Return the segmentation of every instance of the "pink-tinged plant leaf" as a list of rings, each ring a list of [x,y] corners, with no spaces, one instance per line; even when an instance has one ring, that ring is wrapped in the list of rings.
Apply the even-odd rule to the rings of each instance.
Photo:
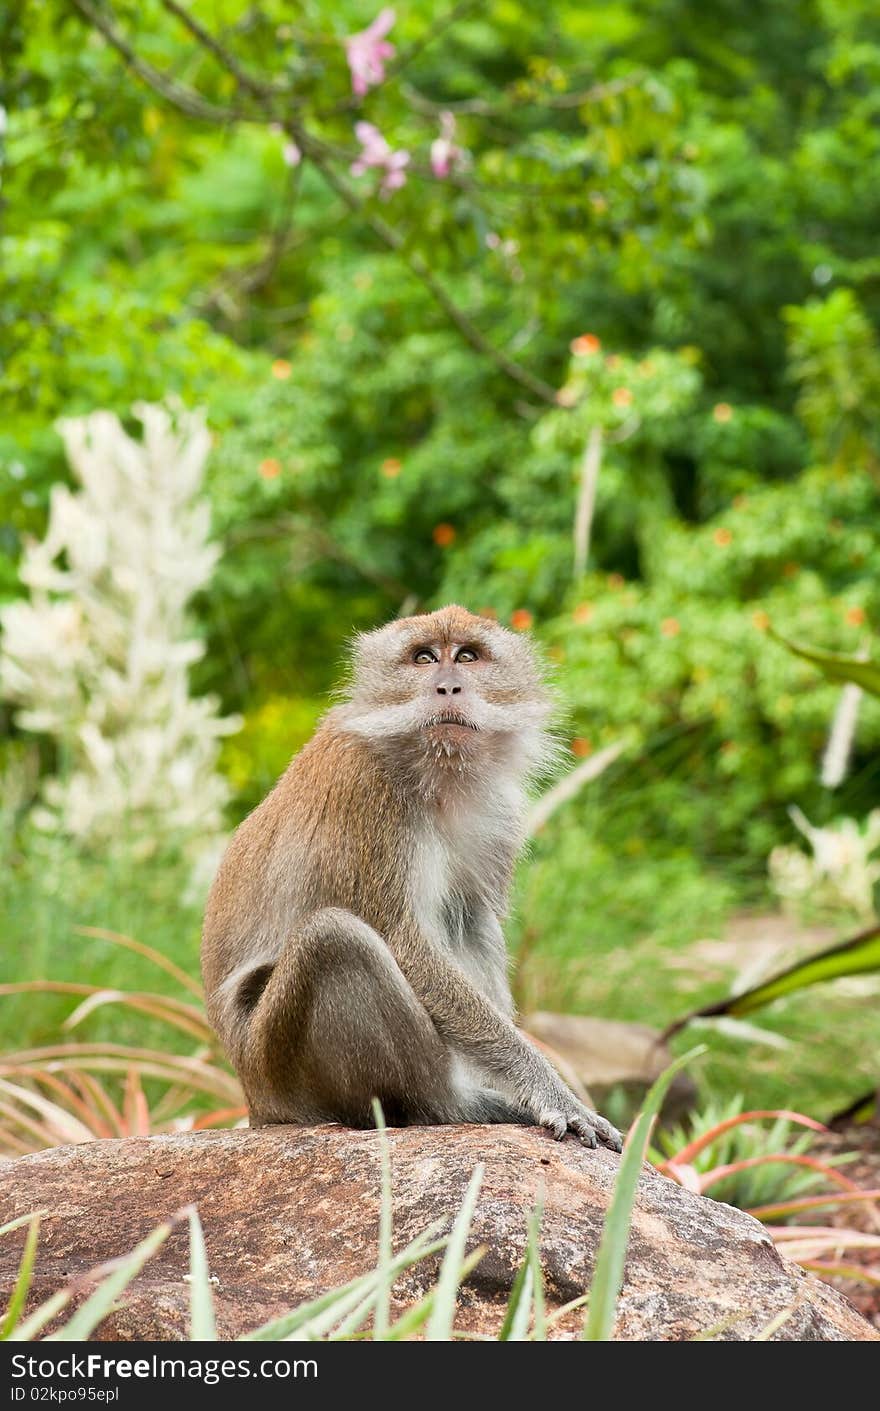
[[[15,1132],[13,1128],[0,1124],[0,1151],[5,1155],[10,1156],[30,1154],[34,1149],[32,1145],[22,1140]]]
[[[826,1163],[806,1155],[790,1153],[771,1153],[738,1160],[734,1162],[716,1167],[698,1176],[697,1193],[703,1194],[711,1186],[731,1175],[750,1169],[776,1163],[802,1166],[812,1169],[829,1181],[848,1191],[859,1191],[857,1184]]]
[[[681,1163],[677,1160],[669,1160],[660,1164],[656,1167],[662,1174],[675,1181],[684,1188],[696,1194],[701,1194],[700,1175],[692,1165]]]
[[[192,1006],[168,997],[138,992],[114,990],[91,987],[91,993],[68,1017],[63,1026],[65,1030],[73,1029],[98,1008],[111,1003],[117,1003],[167,1023],[199,1041],[210,1043],[213,1039],[213,1033],[202,1012]]]
[[[819,1275],[823,1278],[839,1277],[856,1281],[880,1288],[880,1266],[869,1267],[858,1265],[828,1263],[822,1260],[801,1258],[797,1262],[804,1268]]]
[[[150,1134],[150,1117],[148,1105],[136,1069],[131,1067],[126,1076],[123,1103],[123,1110],[128,1134],[134,1136],[145,1136]]]
[[[834,1237],[817,1237],[778,1243],[774,1240],[781,1255],[792,1262],[800,1263],[805,1259],[823,1258],[827,1257],[840,1258],[846,1251],[867,1250],[876,1250],[878,1246],[871,1236],[864,1236],[861,1232],[844,1229],[834,1230]]]
[[[828,1129],[821,1123],[802,1114],[784,1109],[772,1110],[752,1110],[728,1118],[704,1132],[676,1153],[673,1159],[676,1164],[688,1164],[700,1152],[714,1143],[722,1135],[733,1128],[748,1122],[763,1119],[783,1119],[812,1129],[819,1132],[824,1132]]]
[[[97,1008],[108,1003],[118,1003],[163,1021],[202,1042],[213,1043],[214,1035],[202,1011],[196,1007],[167,996],[144,992],[116,990],[80,983],[40,980],[0,984],[0,997],[24,993],[54,993],[86,996],[85,1000],[68,1017],[63,1026],[66,1030],[75,1027]]]
[[[109,1136],[124,1136],[124,1122],[121,1113],[104,1086],[90,1073],[75,1069],[70,1072],[70,1079],[91,1103],[96,1114],[100,1113],[107,1120]]]
[[[247,1106],[242,1106],[220,1109],[201,1115],[192,1122],[192,1130],[197,1131],[228,1124],[230,1122],[237,1122],[247,1116]]]
[[[801,1197],[785,1202],[764,1205],[750,1208],[747,1213],[760,1220],[775,1220],[812,1209],[833,1208],[858,1201],[873,1201],[880,1200],[880,1188],[853,1192],[849,1191],[821,1196]]]
[[[767,1224],[766,1228],[776,1242],[798,1241],[807,1236],[818,1239],[839,1240],[841,1236],[854,1235],[867,1240],[871,1246],[880,1247],[880,1235],[833,1226],[799,1224],[795,1225],[778,1225]]]
[[[22,1051],[15,1054],[0,1055],[0,1075],[22,1078],[33,1068],[48,1068],[55,1072],[80,1071],[121,1073],[124,1077],[130,1067],[136,1066],[142,1077],[154,1077],[223,1099],[232,1105],[242,1102],[241,1089],[235,1077],[218,1066],[193,1057],[110,1043],[69,1043]]]
[[[109,1138],[118,1134],[106,1120],[101,1110],[90,1100],[82,1095],[82,1090],[76,1080],[79,1075],[73,1073],[68,1083],[52,1073],[44,1071],[38,1075],[31,1073],[30,1080],[38,1083],[41,1087],[49,1089],[55,1096],[60,1105],[80,1118],[96,1138]]]
[[[140,955],[148,959],[174,978],[200,1000],[204,1000],[204,992],[198,981],[160,952],[144,943],[121,933],[104,928],[85,926],[78,926],[74,928],[76,934],[104,940]]]
[[[21,1113],[21,1108],[29,1109],[43,1119],[44,1128],[52,1134],[52,1139],[45,1144],[52,1145],[60,1135],[62,1143],[78,1143],[92,1140],[93,1134],[83,1123],[59,1106],[38,1093],[0,1078],[0,1090],[8,1101],[0,1101],[0,1110],[23,1126],[32,1126],[31,1120]]]
[[[10,1121],[10,1131],[29,1135],[31,1139],[30,1143],[25,1145],[25,1151],[31,1151],[41,1149],[59,1144],[56,1134],[48,1124],[40,1122],[26,1114],[13,1104],[0,1099],[0,1113]],[[23,1140],[20,1135],[18,1141]]]

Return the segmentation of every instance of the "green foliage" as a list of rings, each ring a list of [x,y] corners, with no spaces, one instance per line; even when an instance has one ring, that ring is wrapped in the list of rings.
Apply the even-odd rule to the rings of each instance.
[[[821,1171],[794,1164],[774,1163],[769,1158],[781,1154],[790,1157],[806,1156],[815,1142],[815,1134],[807,1129],[795,1135],[791,1120],[780,1116],[767,1126],[755,1121],[727,1125],[746,1111],[747,1102],[739,1092],[726,1100],[710,1100],[695,1113],[686,1126],[659,1128],[655,1140],[657,1149],[651,1154],[655,1165],[674,1158],[681,1148],[719,1128],[719,1134],[701,1148],[692,1159],[693,1169],[701,1175],[707,1175],[717,1169],[761,1158],[767,1163],[737,1170],[710,1184],[711,1197],[743,1209],[767,1203],[788,1200],[815,1190],[825,1184]]]

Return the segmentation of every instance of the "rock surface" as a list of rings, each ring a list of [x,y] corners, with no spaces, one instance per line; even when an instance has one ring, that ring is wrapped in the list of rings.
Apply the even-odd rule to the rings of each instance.
[[[213,1275],[220,1337],[232,1337],[375,1266],[380,1178],[378,1135],[335,1127],[305,1128],[277,1127],[101,1141],[40,1152],[0,1166],[0,1219],[44,1209],[31,1303],[106,1260],[124,1253],[165,1217],[191,1201],[200,1210]],[[588,1287],[619,1158],[605,1151],[588,1151],[570,1139],[560,1144],[534,1129],[509,1127],[401,1128],[389,1132],[393,1175],[395,1248],[400,1248],[439,1216],[454,1216],[477,1161],[486,1165],[468,1248],[484,1243],[488,1251],[461,1292],[457,1327],[463,1331],[497,1334],[515,1270],[523,1256],[527,1218],[542,1187],[544,1204],[541,1250],[550,1314]],[[616,1332],[622,1340],[686,1340],[721,1325],[722,1340],[751,1340],[777,1315],[788,1313],[773,1340],[880,1340],[879,1336],[837,1293],[781,1259],[758,1222],[732,1208],[692,1195],[650,1170],[640,1182]],[[188,1325],[188,1235],[179,1226],[129,1289],[124,1306],[104,1321],[97,1336],[109,1340],[185,1338]],[[393,1287],[398,1312],[430,1286],[437,1259],[409,1270]],[[0,1302],[14,1284],[24,1231],[0,1239]],[[552,1337],[577,1337],[581,1311],[557,1321]]]

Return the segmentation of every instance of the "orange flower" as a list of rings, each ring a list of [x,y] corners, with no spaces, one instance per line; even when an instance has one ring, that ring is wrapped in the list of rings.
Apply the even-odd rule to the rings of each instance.
[[[595,335],[588,333],[575,338],[570,344],[570,351],[574,354],[580,356],[588,356],[597,352],[601,346],[601,342]]]
[[[866,615],[864,609],[858,606],[854,606],[849,608],[846,612],[845,619],[848,625],[857,626],[863,625],[866,619]]]
[[[593,750],[593,746],[589,739],[582,737],[575,737],[571,742],[570,748],[572,753],[577,757],[581,758],[589,756]]]
[[[733,536],[731,530],[724,527],[715,530],[713,534],[713,541],[720,547],[727,547],[732,541]]]
[[[620,356],[616,354],[606,356],[605,363],[608,368],[613,369],[619,366],[621,362]]]
[[[456,530],[451,524],[443,522],[436,525],[432,532],[432,538],[437,545],[443,548],[450,546],[454,541],[456,537]]]
[[[272,376],[278,380],[286,380],[291,376],[292,366],[289,361],[283,359],[279,359],[272,362],[271,371]]]
[[[633,393],[626,387],[620,387],[615,389],[612,395],[612,401],[615,407],[622,408],[629,406],[633,400]]]
[[[534,619],[532,613],[526,609],[517,609],[512,612],[510,619],[511,626],[516,630],[521,631],[528,630],[533,624]]]
[[[614,572],[609,574],[606,581],[609,588],[613,590],[617,590],[623,587],[625,580],[621,574]]]
[[[591,618],[594,610],[592,604],[588,602],[582,602],[576,606],[573,612],[573,618],[575,622],[580,623],[588,622]]]
[[[733,410],[729,403],[722,402],[715,405],[712,412],[713,419],[720,424],[727,423],[733,418]]]
[[[752,623],[759,631],[766,631],[770,625],[770,619],[767,613],[762,610],[757,610],[752,615]]]
[[[573,387],[566,385],[557,390],[555,397],[557,405],[567,408],[574,406],[578,399],[577,392]]]
[[[670,638],[677,636],[680,632],[680,623],[676,618],[672,617],[662,620],[660,629],[663,636]]]
[[[275,458],[266,458],[260,462],[259,469],[259,473],[261,477],[268,480],[276,478],[281,474],[282,468],[280,461]]]
[[[388,478],[395,478],[401,473],[402,467],[401,461],[397,458],[390,457],[382,461],[380,468],[382,474]]]

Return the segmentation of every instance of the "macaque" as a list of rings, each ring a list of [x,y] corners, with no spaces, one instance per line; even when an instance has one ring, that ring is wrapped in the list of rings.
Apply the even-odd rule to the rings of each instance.
[[[378,1097],[389,1125],[468,1123],[540,1124],[559,1140],[571,1131],[586,1145],[621,1149],[618,1131],[584,1105],[515,1026],[502,928],[514,861],[523,841],[527,782],[548,758],[550,700],[528,639],[455,605],[433,613],[401,619],[356,637],[347,696],[325,718],[266,799],[239,827],[226,852],[208,900],[201,955],[209,1016],[241,1078],[253,1127],[271,1123],[373,1125],[372,1100]]]

